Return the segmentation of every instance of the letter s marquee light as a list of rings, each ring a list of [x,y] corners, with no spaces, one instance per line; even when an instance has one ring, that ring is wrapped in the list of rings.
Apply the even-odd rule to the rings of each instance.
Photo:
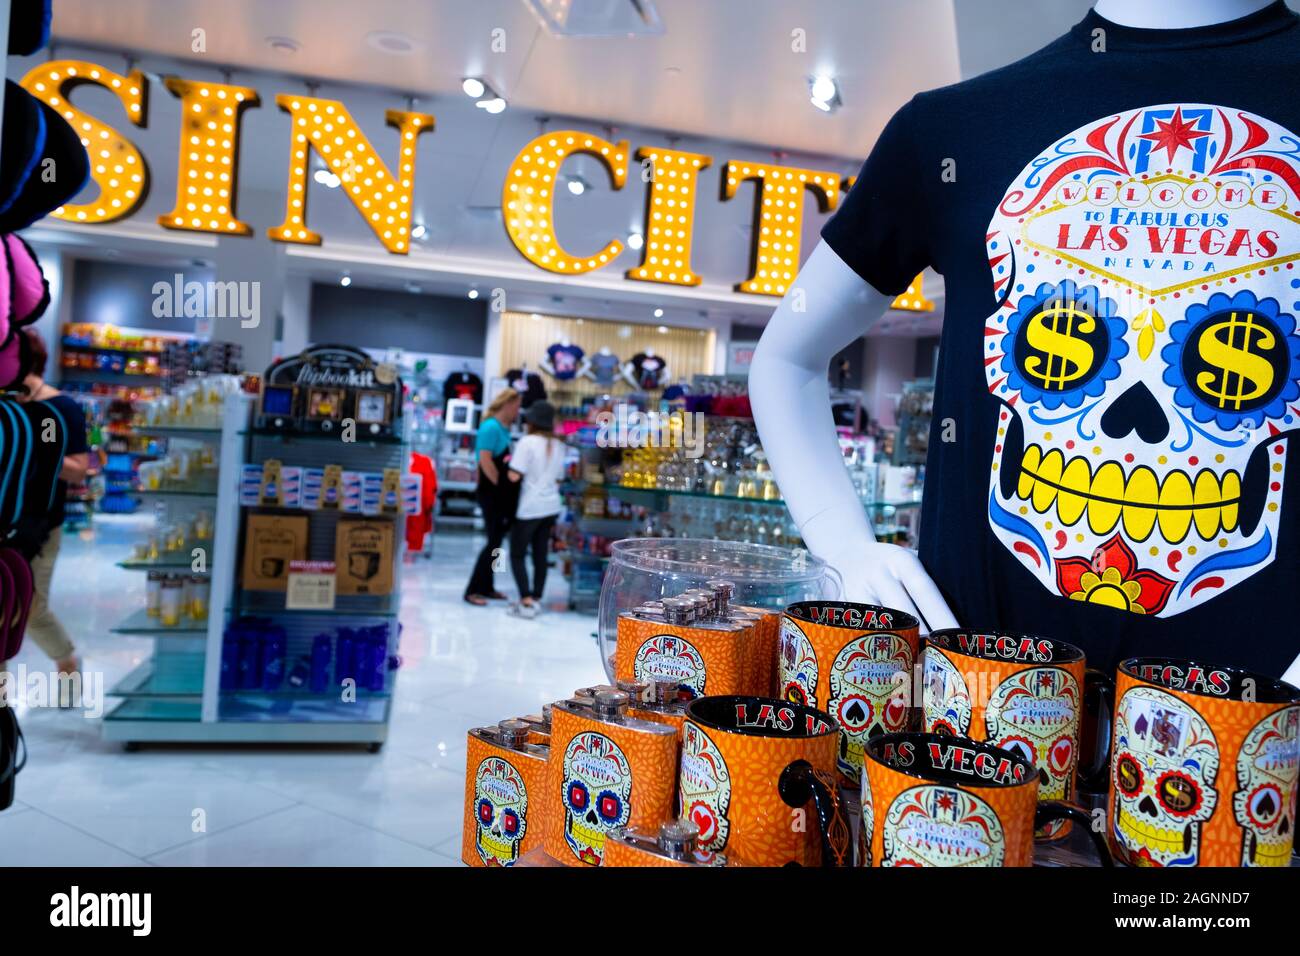
[[[81,223],[106,223],[127,217],[135,211],[147,194],[149,173],[143,158],[135,146],[115,129],[74,107],[67,101],[68,93],[78,85],[91,84],[102,86],[118,98],[131,122],[140,127],[146,123],[147,80],[139,69],[123,76],[94,63],[72,60],[53,60],[32,68],[22,79],[21,86],[60,114],[78,134],[89,158],[91,176],[100,192],[94,201],[78,205],[66,204],[49,213],[52,218]]]
[[[572,130],[563,130],[538,136],[522,148],[508,168],[502,194],[502,211],[510,239],[523,256],[542,269],[558,274],[580,274],[600,268],[618,256],[624,246],[617,240],[612,240],[601,250],[593,255],[577,257],[570,254],[559,244],[554,227],[554,199],[560,168],[566,158],[575,153],[586,153],[601,161],[609,173],[615,190],[622,189],[627,179],[629,142],[624,140],[614,144],[596,136]]]
[[[399,174],[395,177],[382,161],[341,102],[280,93],[275,101],[292,118],[292,139],[285,221],[267,232],[274,240],[307,244],[321,244],[321,235],[307,228],[306,213],[309,153],[314,148],[341,182],[346,193],[385,248],[394,253],[404,254],[408,251],[417,135],[433,129],[434,117],[428,114],[395,110],[385,111],[386,122],[400,131]]]

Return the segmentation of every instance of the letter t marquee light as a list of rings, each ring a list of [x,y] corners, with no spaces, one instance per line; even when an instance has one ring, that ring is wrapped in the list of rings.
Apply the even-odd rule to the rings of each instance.
[[[615,190],[622,189],[627,179],[629,144],[625,139],[616,144],[572,129],[539,135],[520,150],[508,169],[502,193],[502,210],[509,237],[518,250],[532,263],[550,272],[562,274],[580,274],[602,267],[619,255],[624,246],[617,240],[612,240],[601,250],[593,255],[576,257],[565,251],[558,241],[554,226],[554,194],[560,168],[566,158],[575,153],[586,153],[601,161],[608,170]]]
[[[346,193],[382,244],[391,252],[405,255],[408,251],[417,136],[434,128],[434,117],[428,114],[395,110],[386,110],[386,121],[400,132],[400,158],[396,177],[379,157],[340,101],[282,94],[276,96],[276,102],[293,120],[285,221],[267,232],[273,240],[306,244],[320,244],[321,236],[305,225],[310,151],[315,149],[330,169],[339,178]]]
[[[800,250],[803,219],[803,192],[811,188],[818,198],[821,211],[828,212],[836,207],[840,193],[839,174],[832,172],[730,160],[724,167],[723,200],[732,198],[741,182],[752,179],[760,180],[753,250],[752,277],[736,285],[736,291],[782,297],[794,278],[800,263]]]
[[[116,129],[72,106],[66,99],[71,90],[82,83],[103,86],[118,99],[134,125],[144,128],[147,114],[147,82],[143,72],[136,70],[125,76],[93,63],[73,60],[53,60],[32,68],[21,80],[23,88],[58,112],[78,134],[89,158],[91,177],[99,189],[99,195],[89,203],[62,205],[49,214],[53,218],[80,223],[107,223],[129,216],[145,198],[148,190],[148,169],[138,149]]]

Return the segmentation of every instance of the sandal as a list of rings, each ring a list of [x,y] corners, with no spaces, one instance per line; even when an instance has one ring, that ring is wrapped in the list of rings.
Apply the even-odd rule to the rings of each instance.
[[[490,600],[503,601],[509,600],[506,595],[498,591],[493,591],[487,596]]]
[[[472,605],[480,607],[487,606],[488,600],[481,595],[475,594],[464,596],[464,601]]]

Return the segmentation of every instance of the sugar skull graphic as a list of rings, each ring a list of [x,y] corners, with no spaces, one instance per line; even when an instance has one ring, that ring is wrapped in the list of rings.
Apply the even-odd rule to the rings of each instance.
[[[1300,338],[1295,327],[1300,250],[1300,141],[1285,128],[1235,109],[1197,104],[1165,104],[1106,116],[1058,140],[1031,162],[1007,191],[987,230],[987,251],[998,309],[985,320],[984,354],[987,388],[1000,401],[988,501],[991,530],[1044,587],[1065,598],[1169,617],[1224,592],[1272,562],[1277,548],[1287,438],[1300,420]]]
[[[728,815],[731,798],[731,778],[725,759],[704,731],[694,723],[688,721],[683,725],[681,758],[679,778],[679,817],[689,818],[699,829],[697,846],[703,850],[720,851],[726,846],[730,829]]]
[[[1288,866],[1293,845],[1297,802],[1297,773],[1300,768],[1300,737],[1297,732],[1300,721],[1300,707],[1292,706],[1275,712],[1255,726],[1246,737],[1239,752],[1236,768],[1237,790],[1233,799],[1234,816],[1242,831],[1241,866]]]
[[[601,862],[605,839],[612,829],[626,825],[631,815],[631,770],[626,756],[614,741],[597,732],[583,732],[574,737],[566,748],[563,760],[563,794],[565,839],[576,858],[586,864],[597,865]]]
[[[794,621],[783,615],[781,622],[778,668],[781,696],[788,701],[812,707],[818,706],[816,692],[819,669],[815,652],[808,638]]]
[[[984,714],[986,741],[1002,748],[1019,752],[1043,772],[1038,792],[1041,799],[1067,799],[1071,796],[1074,773],[1077,762],[1077,743],[1079,730],[1080,692],[1076,679],[1068,670],[1055,667],[1023,669],[998,685],[991,695]],[[1055,823],[1047,835],[1052,835],[1064,827],[1064,823]]]
[[[885,867],[1001,867],[1005,854],[1005,842],[1002,825],[995,812],[983,799],[967,791],[935,785],[923,785],[906,790],[890,804],[883,826],[883,853],[881,865]]]
[[[1214,812],[1218,800],[1215,785],[1219,764],[1219,747],[1211,728],[1198,712],[1176,696],[1150,686],[1138,685],[1128,690],[1118,704],[1111,772],[1114,796],[1110,825],[1120,859],[1135,866],[1194,866],[1199,864],[1201,831]]]
[[[682,699],[692,699],[704,695],[707,682],[706,670],[702,656],[696,647],[687,640],[672,634],[662,634],[653,637],[641,644],[633,661],[636,681],[650,683],[674,683]]]
[[[865,635],[850,642],[841,650],[832,663],[829,675],[830,711],[840,724],[841,730],[837,768],[852,780],[857,780],[863,765],[863,748],[867,740],[882,733],[906,730],[909,707],[908,693],[911,683],[914,658],[912,646],[903,638],[890,632]]]
[[[521,845],[527,829],[528,796],[522,776],[508,761],[495,757],[490,757],[480,762],[475,774],[474,800],[477,825],[476,836],[477,851],[484,864],[490,866],[512,866],[518,859]]]
[[[923,718],[925,732],[965,736],[969,733],[972,712],[970,694],[965,680],[946,655],[934,648],[928,648],[924,654],[923,673]]]

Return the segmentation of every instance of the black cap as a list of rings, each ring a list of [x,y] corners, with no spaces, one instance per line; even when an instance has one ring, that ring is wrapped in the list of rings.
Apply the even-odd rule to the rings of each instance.
[[[525,413],[525,420],[528,425],[543,431],[553,431],[555,421],[555,410],[553,405],[545,400],[540,400],[531,404]]]

